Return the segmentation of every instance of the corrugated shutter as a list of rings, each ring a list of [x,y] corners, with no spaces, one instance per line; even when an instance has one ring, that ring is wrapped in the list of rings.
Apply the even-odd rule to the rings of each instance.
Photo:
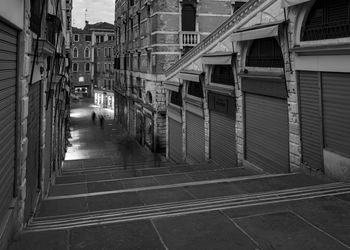
[[[35,204],[40,183],[39,184],[40,166],[40,121],[41,117],[40,113],[41,85],[41,80],[29,86],[29,104],[28,127],[28,131],[27,135],[28,139],[28,148],[27,165],[26,178],[27,182],[26,189],[25,217],[26,221],[33,215],[33,211]],[[57,149],[60,150],[60,148]]]
[[[226,167],[235,167],[237,164],[236,152],[235,133],[235,122],[234,118],[227,115],[211,111],[210,114],[210,151],[211,159],[220,165]]]
[[[176,162],[181,162],[182,160],[182,124],[178,122],[173,119],[169,118],[168,120],[169,140],[169,157]]]
[[[192,112],[187,112],[186,116],[187,126],[187,131],[186,135],[187,141],[187,155],[190,159],[195,161],[198,162],[203,162],[205,159],[205,148],[204,127],[204,120],[203,118],[191,113]]]
[[[46,115],[45,120],[46,118],[45,138],[45,154],[44,165],[45,169],[44,174],[45,172],[44,185],[44,192],[46,193],[48,190],[50,183],[51,174],[52,168],[51,170],[51,165],[52,139],[52,99],[50,99],[48,103],[48,107],[46,111]]]
[[[16,85],[17,63],[17,31],[8,26],[0,21],[0,146],[0,196],[0,225],[8,209],[13,198],[14,182],[15,156],[15,136],[16,102]]]
[[[289,171],[289,137],[288,114],[287,100],[246,93],[245,96],[246,143],[246,156],[247,160],[266,170],[276,173],[287,172]]]
[[[322,73],[322,82],[323,104],[324,132],[324,136],[325,148],[345,155],[346,156],[350,156],[350,74],[346,73]]]
[[[300,98],[300,109],[301,129],[302,151],[302,160],[303,164],[315,169],[323,169],[323,154],[322,121],[320,101],[319,74],[318,72],[306,71],[299,71],[298,75]]]

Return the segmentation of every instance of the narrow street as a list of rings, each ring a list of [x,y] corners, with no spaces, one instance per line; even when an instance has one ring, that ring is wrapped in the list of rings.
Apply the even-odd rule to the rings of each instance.
[[[313,249],[350,249],[350,184],[322,180],[299,173],[272,175],[241,167],[235,168],[225,168],[209,163],[191,165],[170,162],[140,146],[134,138],[130,138],[120,125],[105,113],[106,121],[101,129],[98,118],[93,124],[91,115],[94,108],[86,99],[73,105],[71,112],[71,145],[68,149],[62,171],[50,188],[49,195],[43,199],[33,219],[9,247],[10,250],[45,250],[54,249],[65,250],[88,249],[94,250],[107,249],[240,249],[288,249],[292,250]],[[104,110],[94,110],[99,114]]]

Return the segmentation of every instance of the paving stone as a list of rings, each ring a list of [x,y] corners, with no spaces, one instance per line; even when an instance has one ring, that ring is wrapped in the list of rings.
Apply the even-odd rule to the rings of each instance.
[[[172,174],[170,175],[155,176],[154,178],[162,185],[167,185],[180,183],[193,182],[194,180],[186,174]]]
[[[59,196],[70,195],[87,193],[87,188],[86,183],[78,183],[80,184],[62,185],[56,185],[51,187],[50,189],[49,196]]]
[[[89,211],[97,211],[114,209],[132,207],[141,206],[145,204],[139,199],[139,198],[136,192],[129,192],[125,193],[121,193],[104,195],[92,196],[87,197]]]
[[[166,189],[150,190],[137,192],[141,200],[147,205],[165,203],[182,201],[193,200],[194,198],[182,188],[168,188],[170,189]]]
[[[203,250],[208,249],[212,250],[219,249],[217,250],[228,249],[243,250],[256,249],[255,244],[244,234],[225,216],[217,212],[210,212],[208,213],[202,213],[186,215],[165,218],[153,219],[154,223],[167,247],[170,249],[178,250],[189,249],[199,249]]]
[[[349,246],[350,246],[350,205],[347,204],[335,198],[331,197],[326,197],[314,199],[306,200],[289,204],[290,209],[294,211],[301,216],[326,232],[340,240]]]
[[[211,171],[200,171],[192,172],[188,173],[188,176],[192,178],[193,180],[197,181],[212,180],[217,179],[221,179],[224,177],[214,170],[209,170]]]
[[[155,186],[159,185],[155,179],[151,177],[140,177],[142,178],[138,178],[132,179],[122,180],[123,186],[124,184],[125,189],[138,188],[144,187]]]
[[[87,183],[87,188],[89,193],[99,192],[116,190],[120,190],[124,188],[122,183],[119,181],[104,181],[102,182],[93,182]]]
[[[71,230],[70,247],[71,250],[128,250],[134,249],[151,250],[165,249],[158,236],[152,224],[148,221],[137,221],[133,222],[130,222],[99,226],[79,228]]]
[[[245,207],[240,207],[228,209],[223,210],[222,212],[232,219],[235,218],[245,217],[255,215],[259,215],[272,213],[289,211],[289,206],[285,203],[279,203],[275,204],[257,205]]]
[[[301,250],[308,250],[312,249],[323,250],[334,250],[347,249],[338,242],[307,223],[295,215],[289,212],[280,212],[271,214],[235,219],[235,222],[255,240],[262,249],[294,250],[296,249]]]
[[[56,177],[55,182],[57,184],[64,184],[75,183],[84,182],[86,181],[86,177],[87,176],[79,174],[81,175],[68,175]]]
[[[248,168],[229,168],[227,169],[218,170],[216,171],[225,178],[229,178],[238,177],[247,176],[257,174],[255,171],[247,169]]]
[[[12,243],[7,250],[63,250],[67,249],[67,232],[62,230],[57,231],[49,231],[30,233],[24,233],[17,237]]]
[[[243,194],[244,193],[236,184],[232,183],[216,183],[212,184],[196,185],[185,187],[187,190],[189,192],[197,198],[206,198],[224,196],[239,194]]]
[[[107,172],[102,172],[104,173],[99,173],[87,174],[86,177],[87,182],[99,181],[100,180],[111,180],[112,178],[112,177],[111,173]]]
[[[87,202],[85,197],[81,198],[60,199],[50,200],[44,200],[41,204],[38,212],[36,216],[39,217],[62,215],[74,214],[86,212],[88,211]]]

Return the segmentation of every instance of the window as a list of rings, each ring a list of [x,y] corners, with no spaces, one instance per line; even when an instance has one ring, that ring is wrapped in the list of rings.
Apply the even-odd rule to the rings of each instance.
[[[147,91],[146,97],[146,101],[147,103],[152,104],[153,102],[153,100],[152,95],[150,91]]]
[[[141,71],[141,54],[142,53],[138,52],[137,63],[138,71]]]
[[[235,1],[233,5],[233,12],[235,12],[243,6],[246,2],[242,1]]]
[[[101,55],[101,49],[99,48],[97,48],[97,56],[100,57]]]
[[[79,40],[79,35],[78,34],[74,34],[74,42],[78,42]]]
[[[171,103],[178,106],[182,107],[182,89],[180,88],[178,92],[172,91],[171,91],[170,95],[171,95],[170,99],[170,103]]]
[[[234,77],[231,65],[214,65],[211,77],[211,82],[220,84],[229,85],[234,85]]]
[[[104,72],[107,72],[108,71],[107,66],[106,62],[105,64],[104,62]]]
[[[82,76],[80,77],[79,78],[79,82],[84,82],[84,77]]]
[[[106,46],[104,49],[104,57],[107,57],[108,55],[108,48]]]
[[[90,63],[86,63],[85,66],[85,70],[86,72],[90,72]]]
[[[44,8],[43,3],[43,1],[35,0],[31,0],[30,3],[31,9],[30,28],[34,33],[39,34],[40,34],[41,30],[41,9]]]
[[[130,0],[130,6],[133,6],[134,4],[134,0]]]
[[[99,74],[100,70],[100,63],[97,63],[97,67],[96,70]]]
[[[247,66],[260,67],[270,67],[274,68],[283,67],[284,63],[282,53],[280,47],[275,38],[271,37],[270,38],[266,38],[255,40],[251,46],[247,57],[246,64]]]
[[[110,46],[108,49],[108,56],[111,57],[112,55],[112,48]]]
[[[195,31],[196,29],[196,9],[193,4],[185,3],[182,6],[182,31]]]
[[[78,58],[78,50],[79,49],[75,48],[73,50],[73,56],[74,58]]]
[[[301,40],[306,41],[318,40],[340,38],[346,37],[350,37],[350,1],[346,0],[317,0],[313,6],[302,29]]]
[[[84,52],[84,56],[85,58],[89,58],[90,56],[90,52],[89,48],[85,48]]]
[[[196,97],[203,98],[203,91],[202,86],[200,82],[195,82],[189,81],[188,84],[188,94]]]
[[[74,72],[78,72],[78,64],[77,63],[73,63],[72,66],[72,71]]]
[[[85,41],[90,42],[92,41],[92,39],[91,35],[85,35]]]

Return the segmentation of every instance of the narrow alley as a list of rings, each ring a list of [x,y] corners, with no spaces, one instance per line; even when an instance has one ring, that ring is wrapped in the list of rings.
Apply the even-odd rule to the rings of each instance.
[[[9,247],[10,250],[43,250],[54,249],[65,250],[88,249],[228,249],[350,249],[350,184],[322,180],[298,173],[272,175],[243,167],[225,168],[209,163],[190,165],[169,162],[142,147],[121,128],[117,121],[109,118],[105,110],[96,109],[87,99],[73,105],[71,112],[71,145],[68,150],[62,171],[50,188],[48,196],[43,199],[33,219]],[[91,116],[93,110],[107,118],[102,129],[97,119],[93,124]]]

